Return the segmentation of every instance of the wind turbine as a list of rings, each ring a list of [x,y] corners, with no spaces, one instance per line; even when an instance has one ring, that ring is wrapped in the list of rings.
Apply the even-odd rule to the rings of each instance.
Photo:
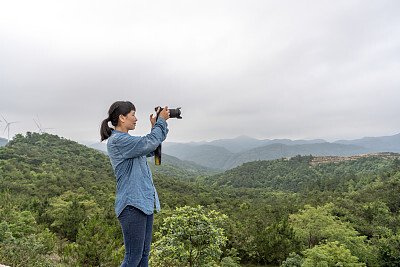
[[[52,129],[54,128],[43,128],[41,124],[38,115],[37,117],[37,122],[34,117],[34,119],[33,119],[39,130],[39,134],[47,133],[45,131],[45,130]]]
[[[10,125],[14,123],[18,123],[16,122],[8,122],[2,115],[2,117],[6,124],[5,129],[3,133],[7,130],[8,130],[8,143],[10,139],[9,134],[10,136]]]

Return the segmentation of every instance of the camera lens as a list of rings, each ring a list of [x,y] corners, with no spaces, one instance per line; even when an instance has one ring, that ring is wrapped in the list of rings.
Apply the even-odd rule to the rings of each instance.
[[[180,108],[172,109],[168,109],[169,112],[170,110],[170,118],[173,118],[182,119],[181,115],[181,111],[180,109],[182,108],[178,107]],[[160,108],[160,112],[161,112],[162,108],[159,106],[155,108],[156,113],[159,107]],[[157,117],[159,114],[159,113],[157,113]]]
[[[180,117],[181,113],[180,108],[176,108],[178,109],[169,109],[170,113],[170,118],[175,118],[182,119],[181,115]]]

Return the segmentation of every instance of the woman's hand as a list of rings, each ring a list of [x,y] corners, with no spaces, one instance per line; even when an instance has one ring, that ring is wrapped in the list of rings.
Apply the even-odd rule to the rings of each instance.
[[[159,117],[161,117],[166,120],[168,120],[170,117],[170,110],[169,112],[167,105],[162,111],[161,109],[161,113],[160,110],[160,106],[158,109],[156,113],[160,113],[159,115]],[[150,120],[152,127],[153,128],[156,122],[157,118],[155,115],[154,117],[152,113],[150,116]]]
[[[167,106],[160,112],[159,117],[160,117],[166,120],[168,120],[170,117],[170,111],[169,111]]]

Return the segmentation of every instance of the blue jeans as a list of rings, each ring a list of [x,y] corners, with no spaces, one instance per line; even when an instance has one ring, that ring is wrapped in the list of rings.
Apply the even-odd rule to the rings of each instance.
[[[125,246],[125,257],[121,267],[147,267],[148,265],[149,255],[151,243],[152,230],[153,226],[153,214],[147,215],[140,210],[132,206],[127,206],[122,212],[118,218],[120,222],[122,228]]]

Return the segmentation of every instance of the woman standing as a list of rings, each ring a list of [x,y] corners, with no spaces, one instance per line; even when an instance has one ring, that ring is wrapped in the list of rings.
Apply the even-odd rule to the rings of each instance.
[[[147,135],[142,137],[132,136],[127,131],[134,130],[137,122],[135,105],[128,101],[119,101],[112,104],[108,112],[109,117],[102,122],[100,132],[102,141],[108,139],[107,148],[110,159],[117,181],[117,194],[115,204],[115,210],[122,228],[125,246],[125,257],[121,266],[148,266],[150,248],[153,224],[153,218],[154,208],[158,212],[160,208],[158,196],[154,186],[151,172],[147,162],[147,157],[153,156],[156,149],[166,138],[168,131],[166,120],[168,120],[170,116],[166,106],[160,113],[158,119],[150,114],[150,120],[152,127],[151,132]],[[110,128],[108,124],[110,122],[116,128]]]

